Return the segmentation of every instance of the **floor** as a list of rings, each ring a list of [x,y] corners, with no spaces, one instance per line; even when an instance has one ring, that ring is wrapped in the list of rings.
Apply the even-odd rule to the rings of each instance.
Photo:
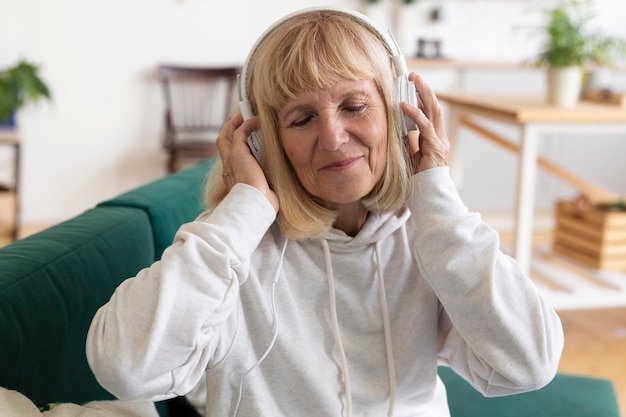
[[[13,194],[2,192],[4,193],[0,193],[0,247],[5,246],[13,241],[12,231],[15,211],[15,202]],[[50,226],[49,224],[28,224],[19,227],[18,234],[18,238],[22,238],[42,230]]]
[[[560,311],[559,314],[561,318],[565,335],[565,345],[559,368],[560,372],[601,377],[612,381],[618,398],[621,415],[626,417],[626,308],[611,308],[609,309],[577,310]]]
[[[553,254],[550,250],[550,232],[538,230],[535,236],[535,247],[532,276],[540,288],[551,288],[553,292],[549,294],[559,306],[555,306],[562,320],[565,336],[565,346],[561,360],[559,371],[573,374],[594,376],[611,380],[614,385],[622,415],[626,417],[626,299],[619,293],[615,296],[605,292],[595,293],[593,288],[585,287],[568,299],[561,294],[568,285],[554,285],[547,282],[582,279],[586,281],[597,280],[596,275],[603,276],[607,271],[595,271]],[[10,234],[14,200],[5,194],[0,194],[0,247],[12,242]],[[506,251],[511,239],[508,227],[496,218],[485,215],[488,223],[492,224],[501,232],[503,249]],[[31,224],[21,226],[19,236],[24,237],[50,226]],[[614,287],[626,286],[626,272],[609,272]],[[586,295],[595,301],[580,304]],[[602,298],[606,299],[606,305],[601,307],[598,302]],[[551,226],[548,221],[543,224],[545,229]],[[539,221],[537,226],[541,229],[543,222]],[[606,291],[604,285],[599,291]]]

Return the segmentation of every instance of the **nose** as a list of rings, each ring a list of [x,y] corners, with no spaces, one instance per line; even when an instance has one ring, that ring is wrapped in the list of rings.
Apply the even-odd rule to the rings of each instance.
[[[329,113],[323,112],[320,116],[318,141],[318,145],[320,149],[331,151],[336,151],[345,143],[349,140],[349,134],[346,128],[345,122],[333,112],[334,113]]]

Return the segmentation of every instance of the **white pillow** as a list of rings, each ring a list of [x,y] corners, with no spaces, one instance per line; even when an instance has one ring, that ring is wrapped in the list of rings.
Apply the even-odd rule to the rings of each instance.
[[[38,417],[41,417],[38,407],[22,394],[16,391],[6,389],[0,386],[0,416]]]
[[[159,417],[157,410],[152,402],[136,402],[112,400],[113,401],[94,401],[81,406],[76,404],[68,403],[64,403],[57,406],[48,411],[41,413],[36,405],[24,395],[16,391],[0,387],[0,416],[31,417]]]

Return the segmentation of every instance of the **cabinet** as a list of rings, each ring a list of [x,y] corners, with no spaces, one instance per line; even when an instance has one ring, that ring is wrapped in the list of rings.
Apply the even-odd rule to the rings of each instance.
[[[20,180],[19,176],[20,170],[20,153],[21,149],[20,138],[18,131],[14,129],[10,129],[0,128],[0,148],[8,148],[10,153],[9,157],[6,161],[9,161],[8,178],[0,178],[0,198],[10,203],[2,204],[2,212],[0,215],[2,221],[8,220],[10,225],[10,232],[14,241],[18,238],[20,222],[19,186]],[[3,165],[6,160],[2,160]]]

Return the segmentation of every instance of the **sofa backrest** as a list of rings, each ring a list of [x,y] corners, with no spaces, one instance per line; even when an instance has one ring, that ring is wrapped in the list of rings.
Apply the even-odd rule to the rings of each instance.
[[[145,243],[153,240],[151,225],[147,215],[139,210],[122,207],[102,207],[89,210],[74,218],[0,249],[0,386],[21,392],[39,406],[54,402],[81,402],[112,398],[96,381],[86,361],[85,342],[87,331],[95,311],[106,302],[119,283],[151,263],[154,258],[153,246]]]
[[[194,220],[203,210],[203,190],[208,172],[214,163],[214,159],[210,159],[191,168],[187,169],[140,187],[99,204],[99,206],[122,206],[139,208],[147,213],[152,225],[154,236],[154,248],[156,259],[160,259],[162,252],[171,244],[176,231],[184,223]]]

